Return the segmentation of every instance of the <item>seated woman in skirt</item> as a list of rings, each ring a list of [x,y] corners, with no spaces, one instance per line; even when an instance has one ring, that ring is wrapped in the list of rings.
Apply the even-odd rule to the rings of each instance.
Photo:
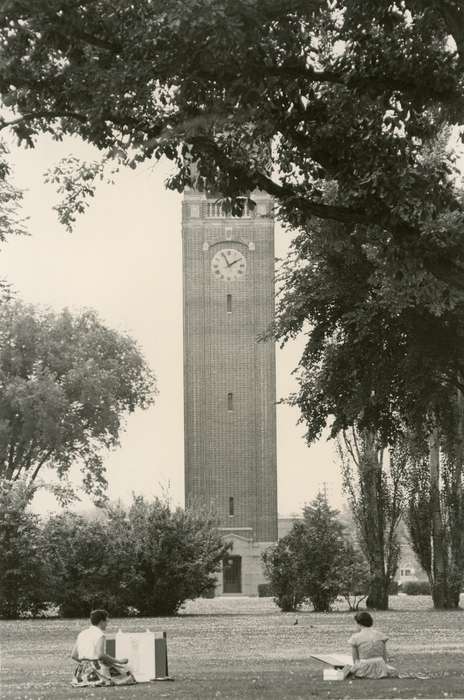
[[[381,630],[373,629],[373,620],[371,616],[368,612],[363,611],[358,613],[354,616],[358,626],[358,631],[350,637],[349,642],[352,648],[353,665],[344,667],[345,676],[360,678],[377,679],[391,677],[398,677],[398,671],[387,663],[386,643],[388,638]]]
[[[136,682],[134,676],[125,666],[129,660],[125,659],[116,659],[105,653],[105,632],[108,621],[108,613],[104,610],[93,610],[90,615],[91,626],[79,633],[71,655],[78,664],[74,672],[71,683],[73,687],[94,687],[118,685],[130,685]]]

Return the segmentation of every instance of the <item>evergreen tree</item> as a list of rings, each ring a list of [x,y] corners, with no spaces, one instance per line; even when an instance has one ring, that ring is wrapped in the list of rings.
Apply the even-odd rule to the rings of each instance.
[[[338,518],[338,512],[330,507],[324,494],[319,493],[314,500],[304,507],[302,519],[295,522],[290,533],[263,554],[264,569],[277,603],[282,610],[295,610],[304,602],[310,601],[315,611],[328,612],[336,598],[341,594],[349,598],[358,595],[367,578],[367,568],[365,560],[346,537],[345,528]]]

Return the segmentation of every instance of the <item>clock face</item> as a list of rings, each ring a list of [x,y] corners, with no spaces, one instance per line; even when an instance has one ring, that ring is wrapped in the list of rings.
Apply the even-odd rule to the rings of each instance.
[[[246,260],[242,253],[235,249],[223,248],[216,253],[212,259],[211,266],[213,276],[223,281],[233,281],[239,279],[245,275],[246,267]]]

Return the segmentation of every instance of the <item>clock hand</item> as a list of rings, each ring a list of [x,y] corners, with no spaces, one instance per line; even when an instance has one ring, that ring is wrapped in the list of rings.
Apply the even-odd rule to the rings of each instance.
[[[230,263],[225,254],[226,253],[222,253],[222,255],[226,263],[227,267],[230,267],[234,264],[240,260],[240,258],[238,258],[235,260],[231,262]]]

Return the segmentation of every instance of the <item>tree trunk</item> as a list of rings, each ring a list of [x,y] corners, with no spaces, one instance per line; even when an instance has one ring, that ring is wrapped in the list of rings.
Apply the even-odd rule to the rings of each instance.
[[[388,588],[388,584],[384,575],[380,575],[380,577],[376,571],[371,579],[369,586],[369,593],[366,602],[366,606],[371,609],[382,610],[387,610],[389,605]]]
[[[382,466],[379,460],[374,433],[364,433],[364,452],[363,457],[360,461],[360,471],[366,502],[366,509],[365,538],[371,575],[371,580],[369,584],[369,591],[366,603],[367,607],[384,610],[388,609],[388,591],[389,583],[386,576],[385,565],[385,527],[383,505],[382,470]]]
[[[446,609],[449,605],[447,583],[447,556],[446,537],[441,508],[440,495],[440,456],[438,432],[435,428],[430,439],[429,448],[430,488],[430,498],[432,522],[432,598],[435,609]]]
[[[455,453],[452,458],[446,505],[448,509],[449,531],[449,559],[448,582],[448,607],[453,608],[459,607],[461,590],[464,576],[464,534],[463,530],[464,520],[464,502],[462,478],[464,459],[464,404],[462,391],[458,388],[456,398],[457,420],[457,427],[455,445]]]
[[[369,565],[370,575],[366,605],[371,608],[388,609],[390,584],[397,570],[398,558],[398,548],[397,529],[403,506],[404,490],[403,475],[400,467],[388,476],[385,471],[383,459],[385,449],[380,447],[377,433],[367,430],[359,430],[354,426],[350,435],[343,433],[346,449],[357,469],[357,473],[353,474],[341,448],[342,464],[344,471],[344,489],[349,495],[350,504],[356,523],[362,549]]]
[[[446,609],[455,609],[459,608],[460,598],[460,586],[453,586],[449,585],[447,590],[446,601]]]

